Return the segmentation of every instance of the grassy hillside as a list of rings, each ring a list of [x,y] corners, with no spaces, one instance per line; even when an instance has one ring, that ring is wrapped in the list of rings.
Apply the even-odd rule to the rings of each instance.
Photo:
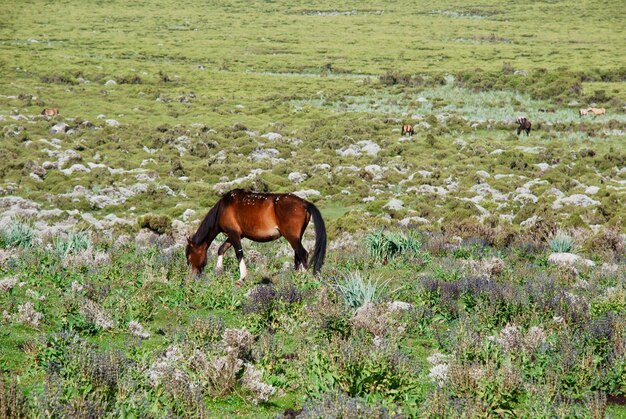
[[[197,1],[107,2],[32,0],[0,3],[0,312],[0,416],[278,416],[291,409],[305,417],[470,416],[625,417],[619,403],[626,394],[625,330],[626,136],[626,12],[622,2],[482,2],[201,2]],[[265,244],[243,243],[252,276],[242,290],[233,286],[238,267],[232,252],[225,259],[226,274],[189,278],[184,258],[184,240],[223,192],[236,187],[297,194],[317,204],[325,218],[330,242],[327,263],[320,277],[290,271],[293,254],[284,240]],[[516,135],[518,115],[532,120],[531,135]],[[606,108],[605,116],[578,115],[589,106]],[[574,253],[575,262],[555,262],[554,252]],[[402,123],[414,124],[415,136],[401,136]],[[60,116],[40,116],[43,108],[59,108]],[[312,247],[313,233],[307,232],[305,247]]]

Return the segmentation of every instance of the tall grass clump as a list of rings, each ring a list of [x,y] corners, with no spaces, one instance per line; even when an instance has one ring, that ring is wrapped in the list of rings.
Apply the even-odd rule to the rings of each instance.
[[[572,252],[576,250],[576,244],[574,238],[568,234],[561,230],[559,230],[548,239],[548,243],[552,251],[562,253]]]
[[[9,223],[6,229],[1,234],[1,240],[4,247],[30,247],[33,245],[34,237],[34,231],[30,225],[20,220],[13,219]]]
[[[79,231],[77,232],[70,232],[67,238],[55,238],[53,244],[55,252],[61,257],[65,257],[71,254],[75,254],[81,251],[87,250],[91,244],[89,232],[87,231]]]
[[[344,274],[342,280],[336,280],[335,284],[336,288],[348,306],[353,309],[357,309],[367,303],[380,301],[385,294],[387,289],[388,281],[378,281],[364,280],[360,272],[355,271]]]
[[[421,245],[421,241],[412,235],[407,235],[402,233],[386,232],[381,229],[371,233],[367,237],[367,242],[370,255],[379,261],[386,263],[391,259],[400,254],[417,255],[420,251]]]

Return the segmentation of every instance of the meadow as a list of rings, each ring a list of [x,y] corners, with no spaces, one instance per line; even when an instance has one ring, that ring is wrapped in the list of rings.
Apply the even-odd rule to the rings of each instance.
[[[599,8],[588,2],[385,2],[199,1],[107,2],[28,0],[0,5],[0,417],[395,417],[626,417],[626,328],[626,195],[626,29],[623,2],[609,1]],[[293,253],[285,241],[243,244],[251,275],[243,288],[234,287],[239,268],[233,253],[226,254],[225,273],[190,277],[183,252],[186,237],[224,192],[237,187],[298,194],[319,206],[328,228],[329,250],[321,276],[292,271]],[[531,134],[516,135],[515,119],[522,114],[533,122]],[[606,107],[606,116],[579,116],[579,108]],[[401,136],[400,127],[407,122],[415,126],[414,136]],[[43,108],[59,108],[57,117],[40,116]],[[310,225],[304,246],[311,249],[314,237]],[[215,262],[216,244],[209,251],[209,265]]]

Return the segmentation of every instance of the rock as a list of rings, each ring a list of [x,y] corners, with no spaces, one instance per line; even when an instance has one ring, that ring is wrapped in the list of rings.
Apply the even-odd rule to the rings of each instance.
[[[467,142],[459,138],[459,139],[454,140],[453,144],[458,147],[462,149],[466,147],[467,146]]]
[[[533,217],[528,218],[520,223],[519,225],[523,227],[534,227],[537,222],[538,221],[542,219],[536,215],[531,216]]]
[[[379,145],[371,141],[366,140],[364,141],[359,141],[357,144],[365,154],[372,156],[376,156],[380,150],[381,149]]]
[[[59,122],[52,127],[49,132],[52,134],[66,133],[68,131],[69,127],[70,126],[65,123],[61,122]]]
[[[111,79],[105,82],[106,87],[107,86],[115,85],[118,83],[115,80]]]
[[[59,170],[66,175],[71,175],[75,172],[80,172],[89,173],[91,170],[83,165],[81,164],[75,164],[70,167],[70,168]]]
[[[444,196],[448,194],[448,190],[444,188],[439,186],[434,186],[425,184],[415,187],[409,187],[406,192],[415,192],[418,194],[430,194],[430,193],[439,195]]]
[[[281,134],[273,132],[268,132],[270,133],[265,134],[260,137],[265,138],[271,141],[276,141],[282,139],[283,136]]]
[[[318,191],[313,189],[310,189],[306,190],[300,190],[292,193],[295,195],[305,200],[312,196],[321,196],[321,193]]]
[[[254,162],[259,161],[277,158],[280,154],[278,150],[271,148],[267,149],[259,149],[255,150],[250,154],[249,159]]]
[[[57,163],[57,167],[60,169],[64,167],[68,163],[75,162],[79,162],[83,160],[80,154],[74,150],[69,149],[62,152],[57,155],[58,160]]]
[[[578,255],[570,253],[557,252],[551,254],[548,258],[548,263],[556,265],[570,267],[574,267],[580,265],[591,267],[596,265],[592,260],[585,259]]]
[[[487,179],[491,177],[490,174],[485,171],[481,170],[480,170],[476,172],[476,175],[482,179]]]
[[[398,199],[391,199],[388,203],[383,206],[383,208],[390,210],[395,211],[403,209],[403,201],[402,201]]]
[[[407,217],[399,221],[398,224],[402,227],[408,227],[414,224],[428,224],[429,220],[425,218],[417,216],[413,216],[411,217]]]
[[[307,178],[307,176],[308,175],[297,172],[291,172],[288,176],[288,180],[296,184],[304,182]]]
[[[392,302],[388,302],[387,305],[387,311],[393,313],[398,312],[407,311],[413,308],[413,305],[409,303],[400,301],[394,301]]]
[[[111,119],[106,119],[105,122],[107,125],[112,126],[119,126],[120,124],[117,120]]]
[[[181,217],[183,221],[187,222],[188,221],[196,214],[196,211],[192,209],[186,209],[183,213]]]
[[[586,188],[585,193],[588,194],[596,194],[599,190],[600,188],[596,186],[590,186]]]
[[[575,194],[568,197],[559,198],[553,203],[552,208],[557,209],[561,208],[566,205],[569,205],[581,207],[585,207],[597,205],[600,205],[600,202],[592,199],[586,195],[582,194]]]

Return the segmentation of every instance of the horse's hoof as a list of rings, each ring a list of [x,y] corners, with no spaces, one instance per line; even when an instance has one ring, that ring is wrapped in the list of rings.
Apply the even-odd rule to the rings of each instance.
[[[235,286],[238,288],[242,287],[244,285],[244,281],[240,279],[241,280],[239,280],[235,282]]]

